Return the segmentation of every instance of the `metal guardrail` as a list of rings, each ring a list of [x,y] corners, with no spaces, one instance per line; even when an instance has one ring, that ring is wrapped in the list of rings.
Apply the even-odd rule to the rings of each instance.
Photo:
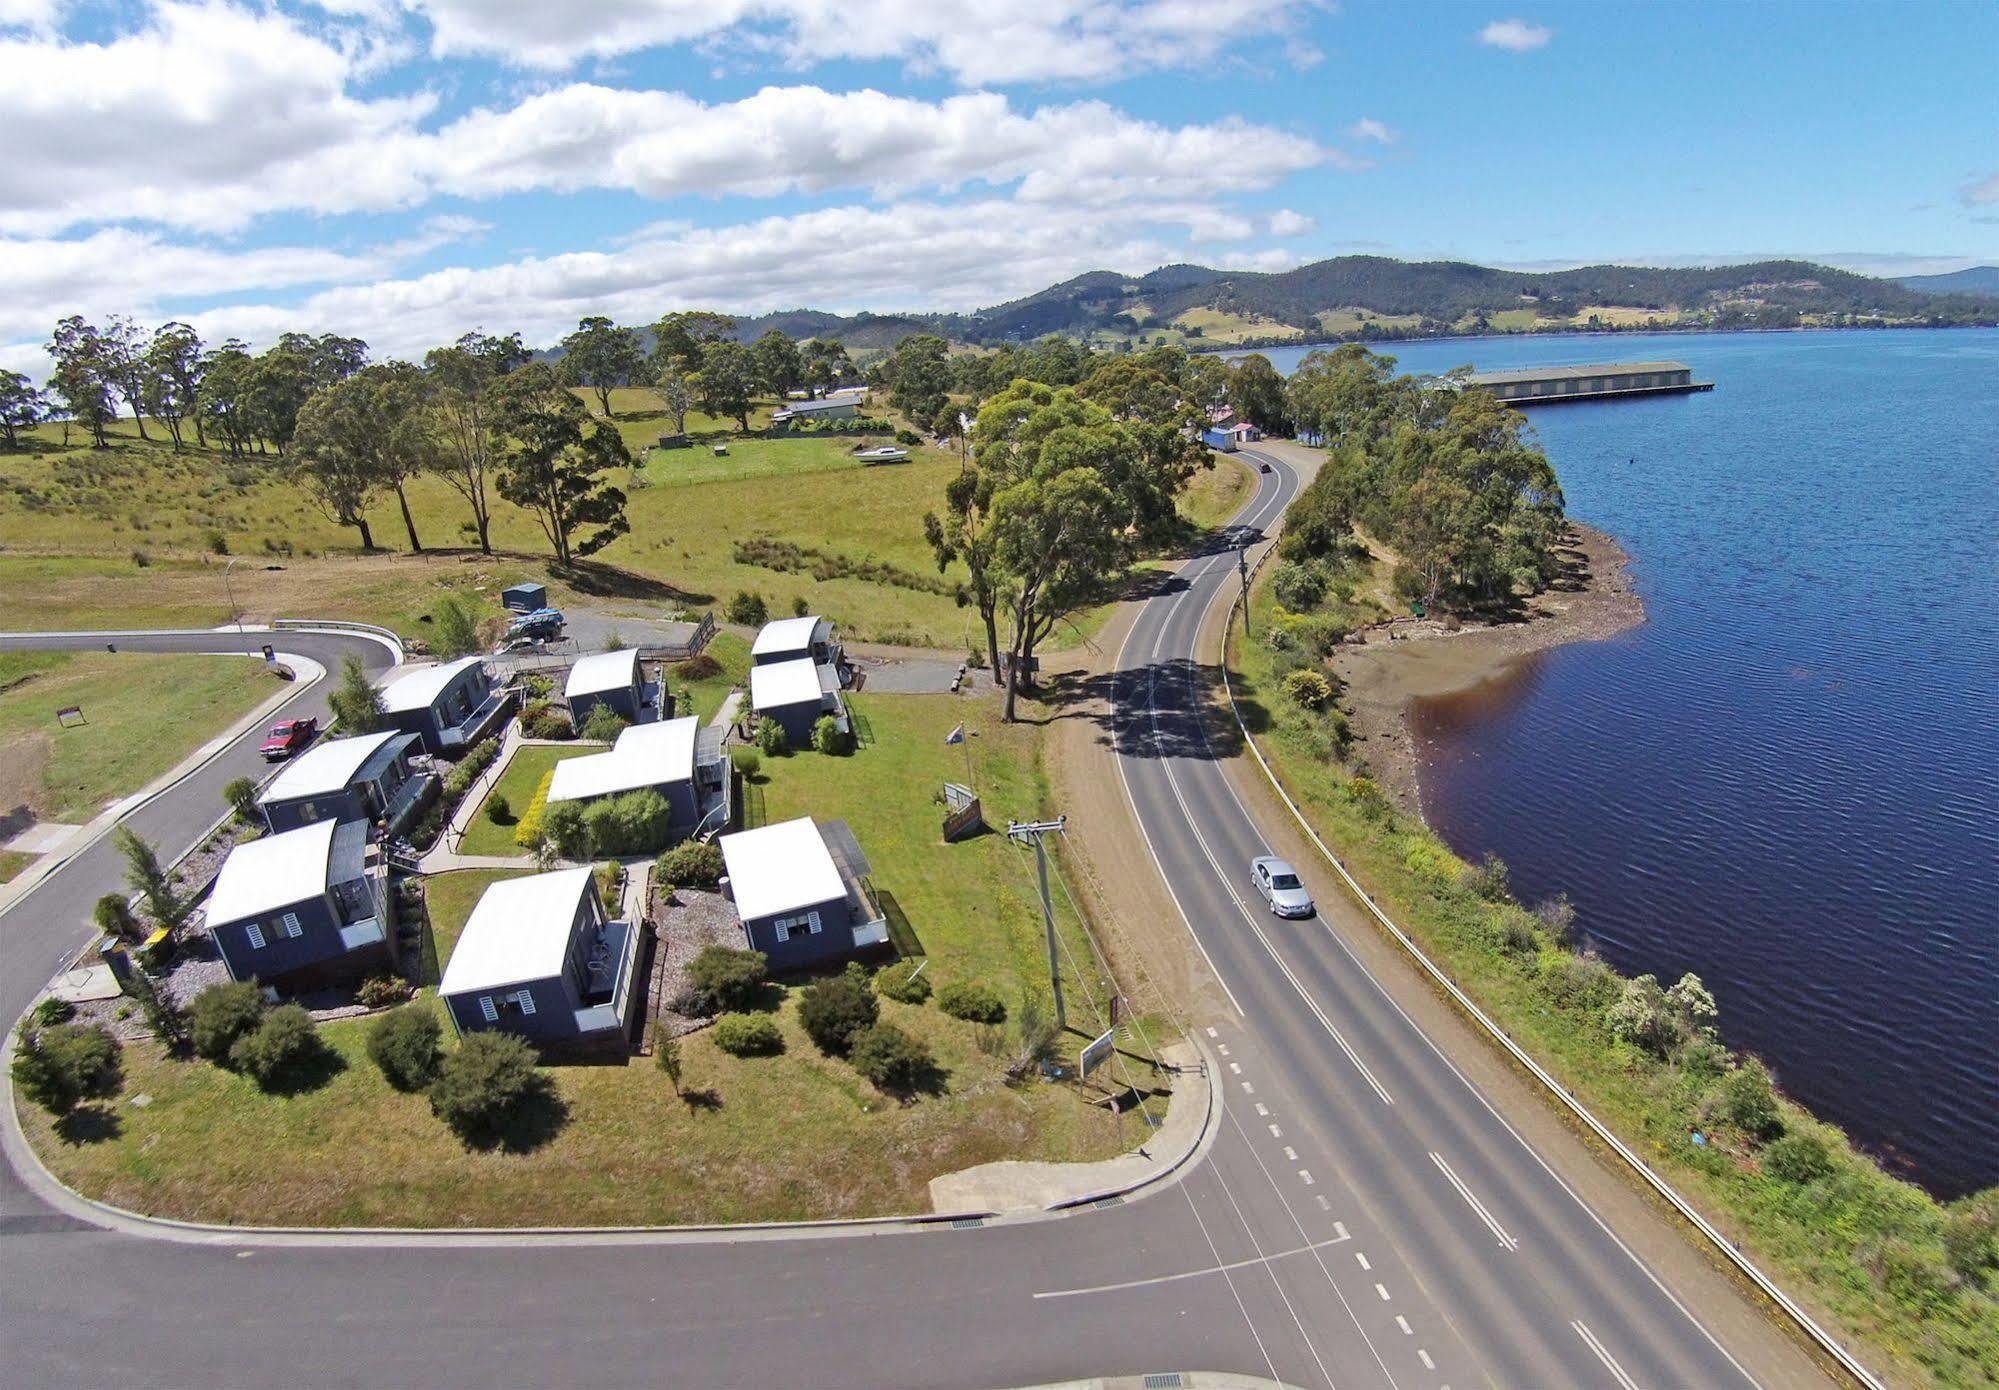
[[[349,631],[367,635],[392,643],[400,653],[407,650],[404,639],[397,633],[377,625],[344,620],[299,618],[278,618],[271,621],[271,628],[276,631],[295,630],[318,630]]]
[[[1717,1252],[1774,1302],[1814,1344],[1868,1390],[1888,1390],[1887,1386],[1688,1201],[1524,1049],[1450,978],[1368,893],[1318,833],[1280,781],[1242,717],[1229,671],[1228,644],[1245,598],[1240,591],[1233,596],[1224,633],[1221,670],[1230,713],[1259,768],[1295,820],[1356,899],[1438,986],[1520,1065],[1684,1219],[1711,1242]],[[1252,567],[1252,582],[1276,547],[1274,534]]]

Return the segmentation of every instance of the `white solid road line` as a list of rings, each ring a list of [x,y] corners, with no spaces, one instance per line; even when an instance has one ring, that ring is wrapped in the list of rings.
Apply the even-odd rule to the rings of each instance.
[[[1579,1321],[1572,1321],[1571,1326],[1611,1374],[1620,1390],[1640,1390],[1638,1383],[1627,1373],[1586,1325]]]
[[[1054,1299],[1123,1291],[1205,1277],[1261,1265],[1345,1243],[1350,1237],[1337,1235],[1327,1239],[1263,1255],[1191,1270],[1106,1284],[1036,1292],[1031,1296],[1036,1299]]]
[[[1503,1247],[1509,1251],[1517,1251],[1520,1243],[1507,1232],[1490,1211],[1454,1172],[1440,1154],[1432,1151],[1429,1156],[1437,1168],[1484,1223]]]

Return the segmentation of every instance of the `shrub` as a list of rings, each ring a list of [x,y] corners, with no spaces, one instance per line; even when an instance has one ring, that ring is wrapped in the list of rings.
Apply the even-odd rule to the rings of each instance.
[[[808,616],[810,609],[809,603],[803,595],[796,595],[792,601],[791,610],[794,617],[801,617]]]
[[[1617,997],[1619,982],[1611,968],[1597,956],[1590,954],[1574,956],[1562,954],[1550,956],[1543,961],[1540,972],[1544,987],[1553,1001],[1561,1008],[1593,1013],[1604,1009]]]
[[[544,776],[531,800],[528,808],[520,817],[516,825],[514,840],[518,846],[532,851],[541,849],[544,838],[543,820],[548,793],[552,784],[554,772],[552,767]]]
[[[496,759],[500,746],[499,739],[489,737],[472,746],[444,777],[442,787],[444,796],[454,801],[463,796],[473,783]]]
[[[655,863],[655,880],[676,887],[715,887],[722,875],[724,866],[719,844],[703,843],[689,840],[672,847],[659,856]]]
[[[846,1055],[860,1034],[874,1025],[879,1018],[879,1006],[872,992],[843,976],[814,983],[801,991],[799,1015],[801,1025],[823,1053]]]
[[[417,1091],[430,1084],[436,1077],[442,1056],[442,1028],[436,1016],[424,1007],[401,1008],[378,1019],[371,1025],[367,1039],[368,1054],[394,1089],[406,1092]]]
[[[723,668],[718,659],[706,653],[699,653],[675,664],[672,668],[673,674],[684,682],[694,682],[709,679],[721,675]]]
[[[1371,822],[1380,823],[1389,820],[1391,809],[1387,796],[1373,778],[1362,775],[1351,778],[1344,787],[1344,794],[1362,818]]]
[[[1316,669],[1306,668],[1293,671],[1284,677],[1283,684],[1286,695],[1292,702],[1305,709],[1316,710],[1323,708],[1332,698],[1332,685],[1325,675]]]
[[[268,1088],[294,1074],[317,1057],[323,1045],[308,1013],[297,1004],[283,1004],[267,1011],[256,1028],[238,1036],[229,1049],[228,1058],[233,1069],[248,1075],[262,1088]]]
[[[767,1014],[728,1014],[718,1019],[714,1029],[714,1042],[720,1050],[739,1057],[775,1055],[783,1050],[783,1038],[776,1021]]]
[[[1479,898],[1492,903],[1505,903],[1511,901],[1510,874],[1505,862],[1489,851],[1475,865],[1467,866],[1459,877],[1462,886]]]
[[[19,1039],[11,1071],[14,1084],[24,1096],[53,1115],[64,1116],[85,1098],[109,1093],[116,1086],[118,1044],[102,1026],[63,1023],[33,1031],[24,1029]]]
[[[609,743],[614,742],[621,733],[630,726],[630,722],[620,715],[610,706],[600,702],[594,705],[579,730],[580,736],[586,740]]]
[[[730,622],[745,625],[760,626],[768,620],[767,606],[761,594],[755,591],[738,591],[728,602],[724,613]]]
[[[75,1017],[75,1006],[68,1001],[52,996],[42,999],[29,1014],[30,1025],[37,1029],[51,1027],[68,1022]]]
[[[526,1106],[547,1093],[547,1080],[537,1072],[534,1049],[517,1036],[496,1032],[477,1032],[464,1039],[442,1062],[428,1092],[434,1113],[467,1144],[485,1148],[498,1143]]]
[[[785,730],[775,719],[766,716],[758,719],[754,727],[753,738],[758,749],[764,756],[781,756],[789,750],[789,740]]]
[[[875,976],[874,987],[878,993],[897,1002],[921,1006],[932,994],[931,980],[917,972],[921,967],[920,963],[901,962],[885,968]]]
[[[985,984],[974,981],[955,981],[942,987],[938,992],[938,1005],[948,1015],[966,1021],[990,1024],[1003,1022],[1006,1016],[1006,1006],[995,991]]]
[[[434,608],[431,639],[432,648],[440,657],[455,658],[475,651],[479,646],[476,617],[470,606],[454,594],[446,594]]]
[[[672,808],[656,789],[645,788],[591,801],[582,811],[589,849],[599,856],[622,856],[655,852],[663,845],[670,831]]]
[[[1832,1151],[1823,1139],[1814,1134],[1787,1134],[1775,1140],[1765,1148],[1762,1161],[1764,1171],[1781,1181],[1800,1186],[1807,1185],[1830,1175],[1835,1167]]]
[[[329,706],[342,733],[348,735],[374,732],[382,726],[384,714],[380,692],[368,677],[357,656],[350,652],[343,659],[338,687],[328,698]]]
[[[524,734],[533,739],[567,741],[576,735],[570,715],[564,712],[550,707],[544,709],[529,722],[524,718]]]
[[[851,1060],[857,1071],[878,1088],[890,1094],[905,1096],[932,1085],[937,1074],[936,1064],[928,1048],[923,1042],[891,1024],[878,1024],[863,1030],[853,1042]]]
[[[237,819],[246,824],[256,823],[257,817],[257,788],[255,782],[248,777],[237,777],[226,783],[223,789],[223,797]]]
[[[1713,1118],[1733,1127],[1752,1140],[1761,1142],[1773,1139],[1783,1132],[1783,1124],[1768,1072],[1758,1060],[1749,1058],[1722,1080],[1709,1110]]]
[[[407,1000],[414,991],[407,981],[393,975],[378,975],[364,980],[356,989],[356,1002],[362,1006],[371,1009],[380,1008]]]
[[[1949,1203],[1945,1208],[1945,1219],[1942,1239],[1946,1254],[1953,1268],[1967,1280],[1979,1278],[1987,1271],[1999,1269],[1999,1187],[1990,1187]]]
[[[1318,606],[1326,594],[1327,577],[1324,568],[1316,562],[1284,560],[1277,565],[1271,576],[1271,591],[1277,603],[1294,612],[1306,612]]]
[[[588,820],[588,808],[579,803],[567,801],[545,806],[541,817],[542,843],[558,857],[569,860],[582,860],[591,857],[592,835]]]
[[[1570,945],[1575,938],[1576,911],[1571,901],[1565,893],[1558,893],[1536,905],[1533,911],[1550,938],[1559,945]]]
[[[1626,982],[1618,999],[1606,1010],[1604,1024],[1613,1037],[1657,1057],[1666,1057],[1683,1036],[1675,1013],[1654,975],[1644,974]]]
[[[760,773],[762,765],[762,756],[758,749],[746,746],[738,746],[731,749],[731,760],[735,771],[745,778],[754,778]]]
[[[717,945],[702,948],[689,965],[687,978],[705,1013],[739,1012],[752,1007],[760,998],[767,975],[767,959],[762,952],[739,950]]]
[[[235,1043],[260,1025],[265,1009],[261,993],[254,981],[212,984],[196,995],[191,1005],[189,1031],[193,1047],[200,1056],[218,1063],[228,1058]]]
[[[488,798],[484,807],[485,818],[493,824],[503,826],[515,823],[516,819],[506,796],[496,790]]]
[[[841,728],[834,716],[827,714],[815,721],[812,732],[812,745],[814,750],[823,754],[842,755],[850,751],[851,743],[849,733]]]
[[[93,918],[99,929],[116,938],[129,941],[140,940],[144,933],[126,898],[115,894],[108,894],[99,898],[93,909]]]

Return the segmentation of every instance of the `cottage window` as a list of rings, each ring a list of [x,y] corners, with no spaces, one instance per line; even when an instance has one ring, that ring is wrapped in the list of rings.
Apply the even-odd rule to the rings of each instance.
[[[482,1014],[486,1022],[497,1022],[499,1017],[498,1010],[494,1001],[490,996],[480,996],[479,1003]]]
[[[251,921],[245,925],[245,934],[250,944],[253,949],[264,949],[266,941],[261,925]]]
[[[526,1016],[533,1016],[536,1012],[534,999],[531,991],[523,989],[516,995],[521,1013]]]
[[[817,934],[822,930],[819,914],[815,911],[777,919],[772,923],[779,943],[788,941],[793,933],[808,934]]]
[[[288,938],[296,938],[302,936],[302,929],[298,915],[294,912],[285,912],[280,919],[279,925],[284,936]]]

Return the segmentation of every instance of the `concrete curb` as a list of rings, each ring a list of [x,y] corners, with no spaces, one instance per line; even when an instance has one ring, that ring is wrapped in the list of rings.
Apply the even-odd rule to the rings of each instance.
[[[1224,648],[1220,669],[1230,711],[1246,747],[1283,804],[1353,897],[1449,997],[1487,1034],[1661,1198],[1711,1243],[1713,1249],[1782,1310],[1803,1334],[1869,1390],[1888,1390],[1883,1383],[1687,1200],[1557,1080],[1471,999],[1373,899],[1316,831],[1280,781],[1242,717],[1236,699],[1227,658],[1227,645],[1244,597],[1238,592],[1231,601],[1223,636]],[[1258,558],[1251,578],[1275,550],[1274,535]]]

